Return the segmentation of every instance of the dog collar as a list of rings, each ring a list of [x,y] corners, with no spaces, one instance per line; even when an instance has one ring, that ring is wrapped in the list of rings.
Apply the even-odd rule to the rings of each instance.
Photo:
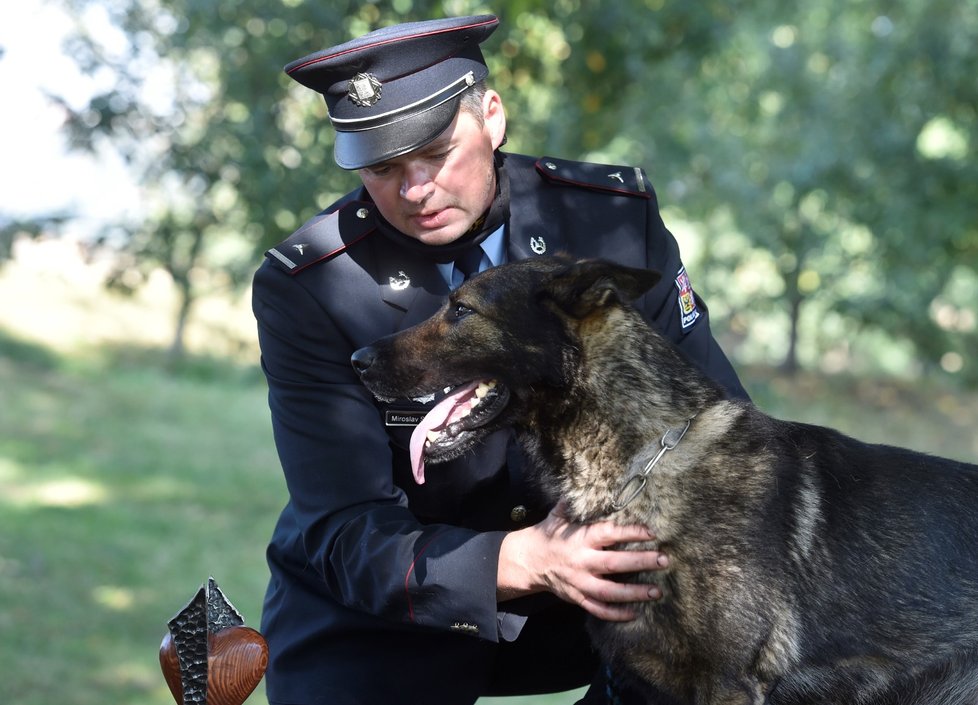
[[[614,511],[619,511],[636,499],[646,486],[648,476],[666,453],[676,447],[686,434],[694,417],[686,421],[684,426],[670,429],[665,432],[660,440],[660,447],[656,455],[651,458],[642,470],[629,476],[621,485],[616,494],[611,506]]]

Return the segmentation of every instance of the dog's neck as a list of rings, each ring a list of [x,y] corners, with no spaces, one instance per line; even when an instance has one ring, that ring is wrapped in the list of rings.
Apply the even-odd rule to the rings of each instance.
[[[576,337],[578,362],[569,376],[568,387],[553,395],[552,402],[538,406],[537,419],[524,430],[524,443],[545,467],[543,482],[549,492],[569,501],[577,518],[592,520],[609,514],[635,464],[649,461],[641,456],[657,450],[664,435],[671,429],[682,428],[687,421],[725,398],[721,388],[696,368],[668,341],[648,327],[635,311],[623,309],[601,319],[608,326],[606,331],[590,330]]]

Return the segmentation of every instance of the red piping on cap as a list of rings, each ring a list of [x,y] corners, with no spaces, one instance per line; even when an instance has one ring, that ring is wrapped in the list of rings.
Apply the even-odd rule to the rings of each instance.
[[[468,25],[437,30],[387,39],[370,44],[353,48],[327,56],[314,59],[295,67],[287,73],[290,75],[301,69],[314,64],[329,60],[342,55],[360,51],[387,44],[410,39],[414,39],[449,32],[453,32],[495,23],[498,20],[494,19]]]

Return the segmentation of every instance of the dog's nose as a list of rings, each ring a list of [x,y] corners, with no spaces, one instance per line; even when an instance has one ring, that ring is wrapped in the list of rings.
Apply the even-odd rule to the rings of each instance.
[[[374,362],[376,358],[376,349],[371,346],[367,346],[354,352],[350,359],[353,367],[358,374],[362,376],[371,366]]]

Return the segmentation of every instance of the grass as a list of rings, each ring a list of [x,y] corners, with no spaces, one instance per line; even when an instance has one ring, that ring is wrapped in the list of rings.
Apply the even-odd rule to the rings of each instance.
[[[14,341],[15,355],[0,356],[0,383],[4,399],[0,422],[0,632],[8,636],[0,647],[7,701],[24,704],[172,703],[160,675],[157,652],[167,621],[211,574],[215,577],[250,624],[257,624],[266,575],[262,552],[284,495],[268,427],[263,390],[255,377],[204,380],[126,365],[68,363],[43,349],[24,360],[25,345]],[[0,344],[2,354],[12,347],[8,338]]]
[[[105,705],[166,705],[173,702],[160,673],[156,654],[168,620],[212,574],[251,626],[257,626],[267,574],[262,553],[285,492],[271,438],[264,385],[254,365],[255,353],[247,338],[216,352],[196,346],[191,363],[174,372],[165,370],[166,297],[123,301],[107,295],[80,278],[31,267],[29,261],[0,272],[0,451],[0,625],[5,701],[22,705]],[[972,431],[978,421],[978,396],[927,383],[805,376],[792,381],[760,368],[743,373],[757,404],[778,416],[828,424],[868,440],[885,441],[974,461],[978,450]],[[482,699],[479,705],[555,705],[575,702],[571,694],[544,697]],[[247,313],[236,311],[237,330],[248,329]],[[203,311],[232,316],[212,302]],[[191,340],[206,340],[206,330],[196,329]],[[247,702],[265,702],[261,688]]]

